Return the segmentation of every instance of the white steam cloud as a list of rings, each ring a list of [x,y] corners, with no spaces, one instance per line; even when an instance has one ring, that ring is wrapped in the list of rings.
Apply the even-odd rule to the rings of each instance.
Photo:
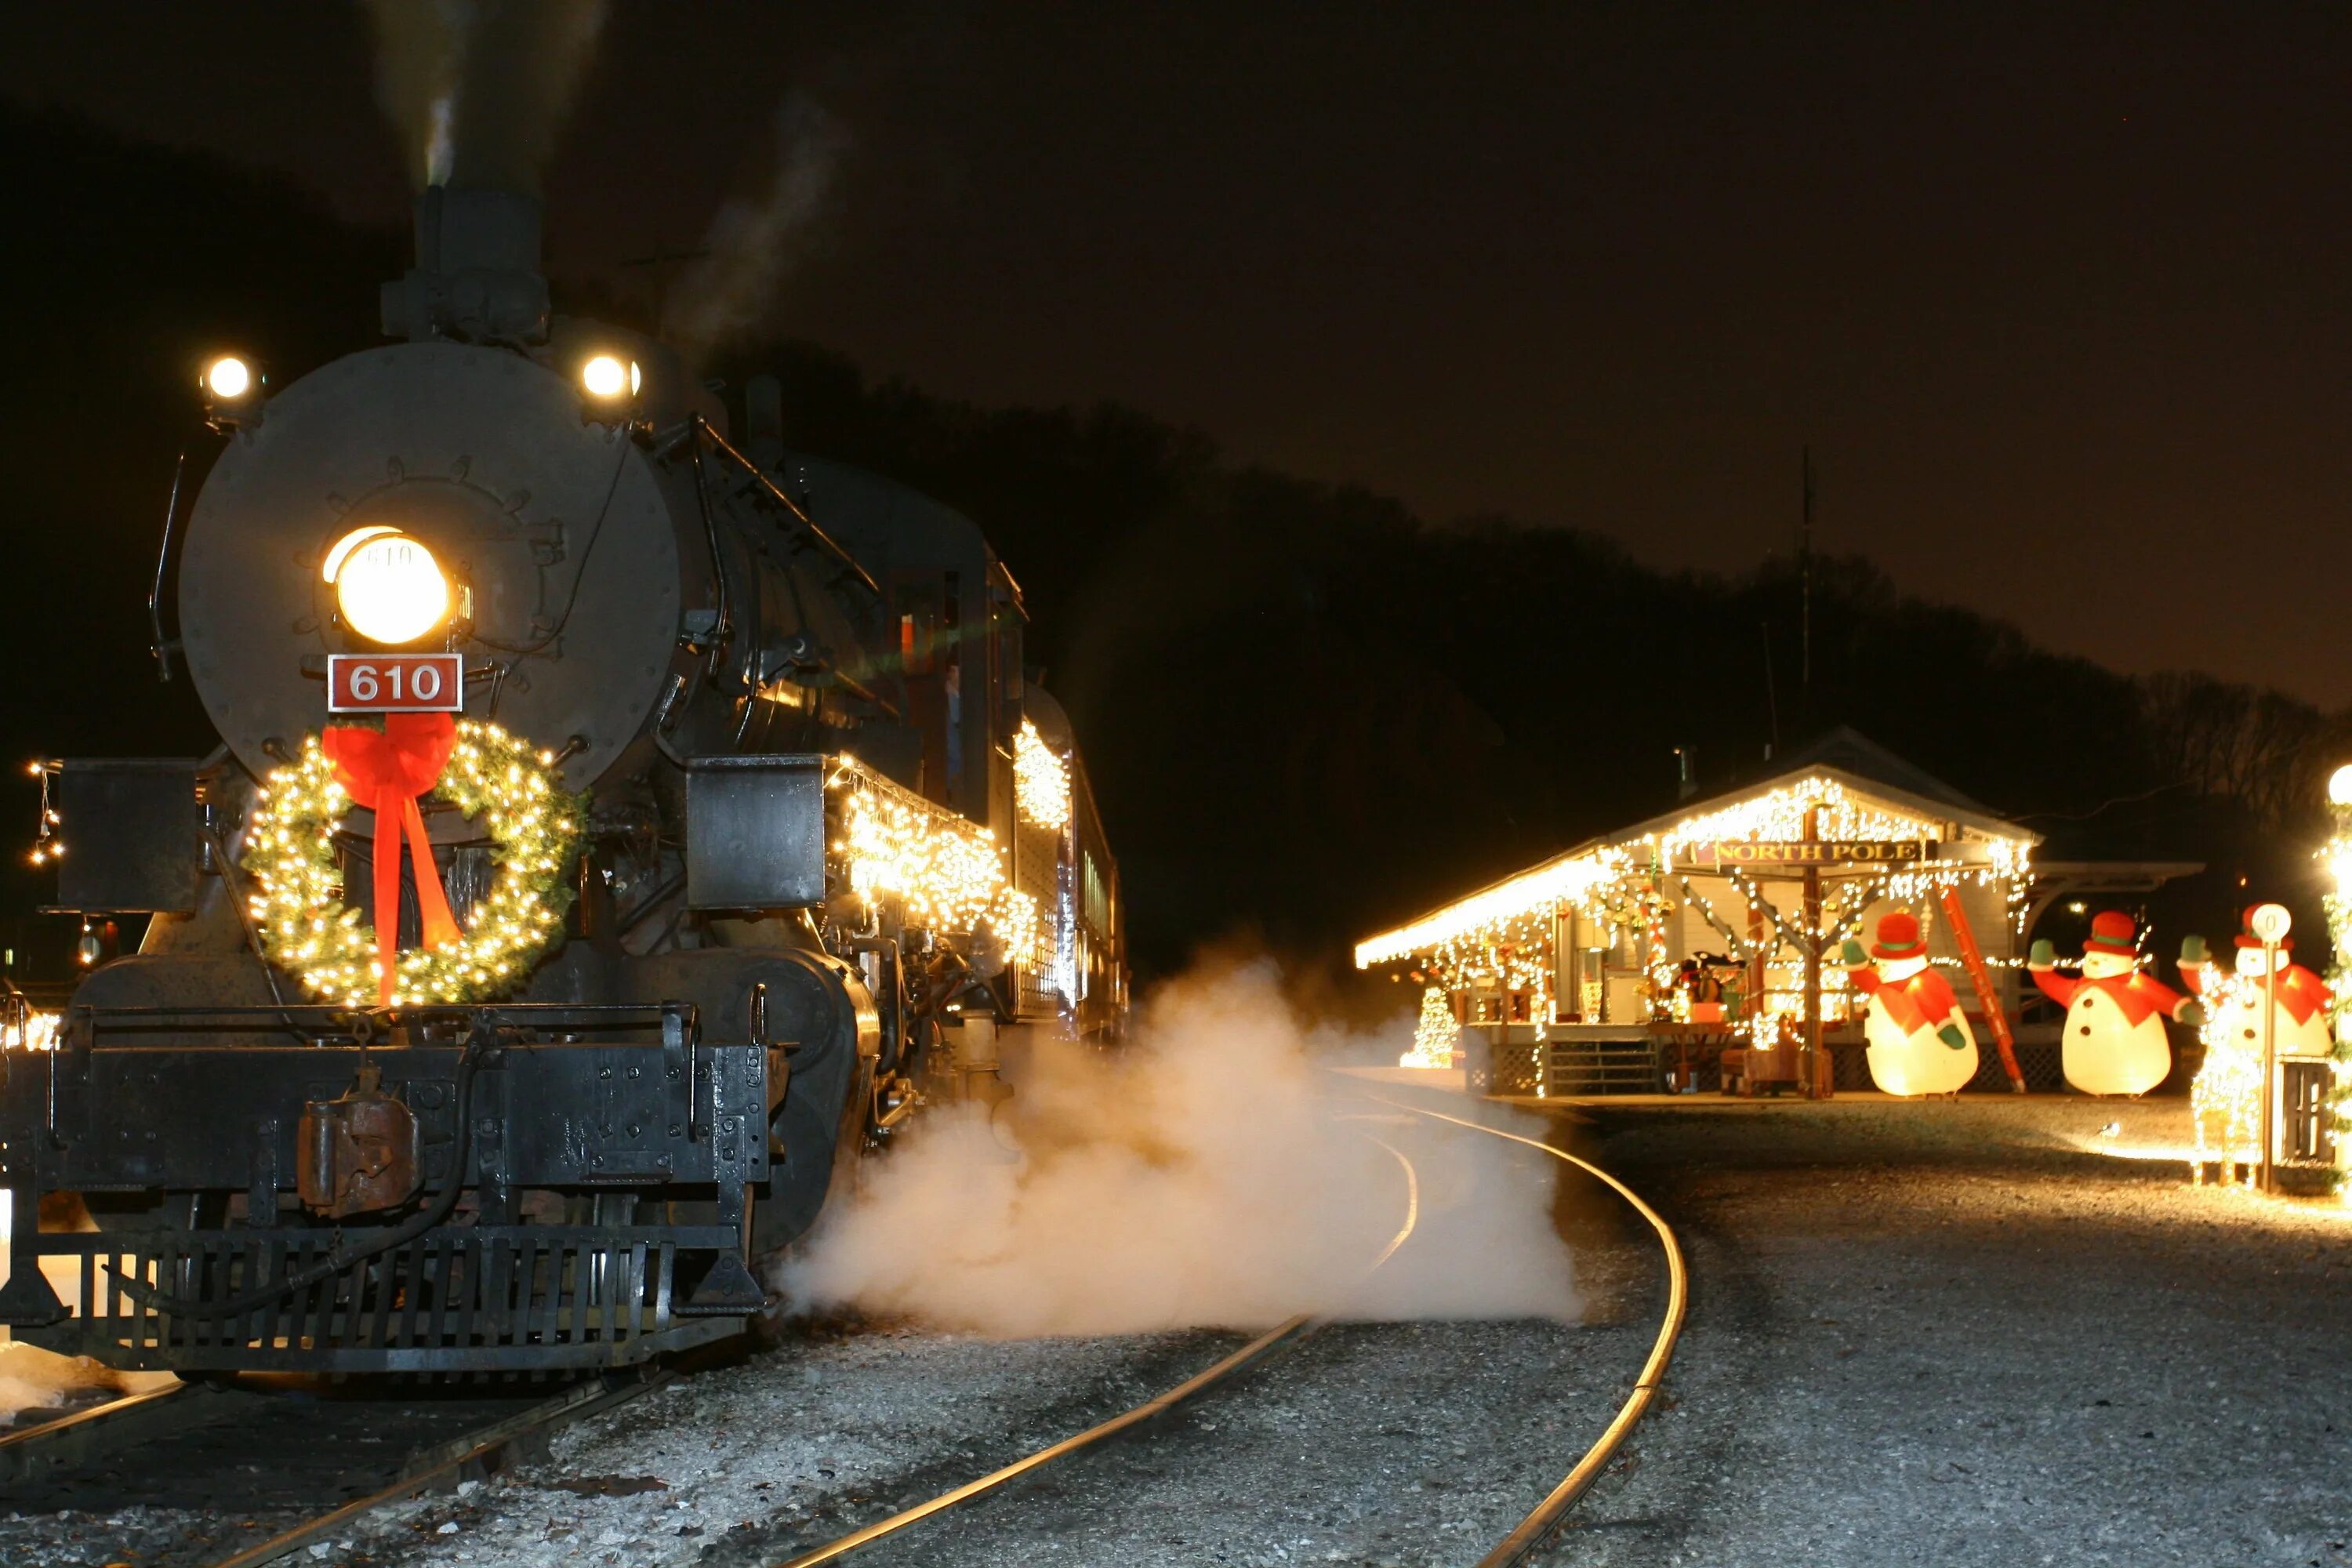
[[[776,114],[772,162],[756,195],[724,202],[713,218],[704,255],[678,278],[667,300],[664,332],[692,353],[707,349],[730,334],[763,325],[775,310],[775,290],[793,262],[804,253],[814,220],[833,189],[839,163],[851,144],[845,128],[815,101],[797,94],[787,98]]]
[[[1570,1258],[1549,1222],[1557,1163],[1506,1141],[1398,1112],[1315,1063],[1336,1040],[1296,1023],[1271,965],[1256,964],[1172,984],[1150,999],[1129,1046],[1103,1058],[1070,1047],[1034,1066],[1006,1113],[1002,1141],[976,1114],[934,1118],[919,1141],[884,1160],[864,1191],[783,1273],[786,1293],[803,1308],[846,1306],[1000,1336],[1125,1332],[1187,1326],[1264,1327],[1301,1310],[1361,1317],[1576,1317]],[[1420,1208],[1412,1234],[1384,1266],[1367,1273],[1404,1223],[1412,1184]]]
[[[386,111],[403,133],[414,182],[539,194],[541,180],[604,23],[604,0],[368,0],[377,44],[379,95]]]

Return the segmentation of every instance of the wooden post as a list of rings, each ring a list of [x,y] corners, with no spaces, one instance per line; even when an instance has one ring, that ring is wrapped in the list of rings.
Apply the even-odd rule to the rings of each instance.
[[[1821,875],[1818,859],[1808,859],[1803,874],[1802,916],[1804,973],[1804,1092],[1808,1098],[1825,1098],[1829,1075],[1823,1071],[1822,1032],[1822,901]],[[1819,806],[1808,805],[1803,817],[1803,839],[1808,846],[1819,843]]]
[[[1748,904],[1747,926],[1750,953],[1743,1007],[1743,1017],[1751,1021],[1750,1037],[1754,1036],[1752,1021],[1763,1016],[1768,979],[1767,967],[1774,950],[1768,942],[1768,926],[1765,910],[1752,899]],[[1761,883],[1751,883],[1758,900],[1762,896]]]
[[[2027,1088],[2015,1055],[2012,1031],[1970,925],[1966,918],[1957,887],[1948,885],[1941,892],[1941,905],[1953,930],[1955,942],[1994,1035],[1998,1051],[2013,1092],[2024,1094]]]
[[[2260,1125],[2262,1153],[2258,1169],[2257,1190],[2267,1194],[2276,1192],[2274,1163],[2276,1079],[2275,1027],[2278,942],[2265,935],[2263,950],[2264,959],[2262,1104]]]

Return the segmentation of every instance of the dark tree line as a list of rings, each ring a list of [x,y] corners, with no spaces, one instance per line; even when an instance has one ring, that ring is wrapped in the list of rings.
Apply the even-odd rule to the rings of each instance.
[[[1073,713],[1126,876],[1140,962],[1154,971],[1237,929],[1300,957],[1333,959],[1351,938],[1575,841],[1673,805],[1676,747],[1691,749],[1708,789],[1761,772],[1767,753],[1842,721],[2051,837],[2050,855],[2207,859],[2215,868],[2168,916],[2221,935],[2239,889],[2306,895],[2321,781],[2352,749],[2352,725],[2288,697],[2179,672],[2137,680],[2036,647],[2012,626],[1908,593],[1861,558],[1814,563],[1811,687],[1799,681],[1799,582],[1784,540],[1759,537],[1750,572],[1657,572],[1608,542],[1641,520],[1594,516],[1588,530],[1523,527],[1501,517],[1434,523],[1372,493],[1225,463],[1207,437],[1128,409],[982,409],[874,381],[818,346],[739,344],[709,369],[735,386],[760,367],[782,375],[793,444],[896,476],[963,509],[983,526],[1023,584],[1034,623],[1031,654]],[[174,455],[194,432],[192,367],[219,342],[257,348],[283,379],[375,340],[374,287],[403,266],[405,237],[349,230],[304,195],[199,158],[113,142],[80,125],[1,109],[8,211],[39,216],[11,237],[21,310],[5,397],[14,459],[7,507],[14,561],[0,587],[17,687],[0,713],[0,762],[43,753],[200,751],[210,740],[188,685],[155,682],[142,601]],[[44,895],[18,856],[0,891],[17,921]],[[557,297],[584,314],[600,302],[563,285]]]

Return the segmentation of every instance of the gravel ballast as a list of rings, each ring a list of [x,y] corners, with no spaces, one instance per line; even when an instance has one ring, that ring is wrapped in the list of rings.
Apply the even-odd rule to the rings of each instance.
[[[2030,1564],[2331,1564],[2352,1561],[2352,1386],[2345,1363],[2352,1312],[2352,1217],[2337,1204],[2281,1202],[2188,1183],[2185,1164],[2158,1156],[2189,1142],[2185,1102],[1991,1098],[1926,1104],[1856,1097],[1813,1104],[1601,1109],[1591,1147],[1675,1219],[1691,1256],[1694,1310],[1669,1384],[1676,1405],[1644,1426],[1628,1481],[1588,1502],[1556,1560],[1591,1563]]]
[[[1555,1112],[1553,1130],[1648,1195],[1678,1228],[1693,1269],[1692,1313],[1660,1406],[1541,1562],[1610,1564],[2330,1564],[2352,1562],[2352,1464],[2343,1351],[2352,1324],[2352,1219],[2339,1205],[2287,1203],[2186,1184],[2184,1103],[1994,1098],[1920,1104],[1845,1096],[1827,1103],[1648,1102]],[[1655,1244],[1587,1179],[1564,1174],[1554,1217],[1574,1247],[1583,1320],[1336,1323],[1139,1434],[857,1559],[899,1564],[1473,1563],[1598,1436],[1647,1351],[1663,1297]],[[551,1456],[488,1484],[388,1510],[307,1560],[360,1564],[766,1564],[929,1496],[1169,1387],[1240,1342],[1229,1331],[998,1342],[906,1327],[825,1327],[559,1435]],[[1431,1190],[1419,1244],[1442,1247],[1448,1214],[1496,1195]],[[30,1519],[9,1525],[10,1563],[61,1563]],[[1530,1150],[1489,1179],[1549,1184],[1564,1169]],[[1482,1137],[1423,1124],[1396,1140]]]

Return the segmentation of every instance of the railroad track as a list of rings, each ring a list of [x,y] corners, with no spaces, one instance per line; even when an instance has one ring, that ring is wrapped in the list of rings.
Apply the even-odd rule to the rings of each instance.
[[[1687,1267],[1674,1230],[1655,1210],[1622,1182],[1596,1164],[1539,1141],[1472,1121],[1378,1096],[1370,1097],[1404,1111],[1510,1141],[1539,1151],[1595,1178],[1625,1201],[1654,1231],[1663,1248],[1667,1276],[1667,1299],[1658,1335],[1628,1397],[1602,1434],[1562,1479],[1478,1564],[1476,1568],[1513,1568],[1528,1560],[1613,1462],[1658,1394],[1688,1310]]]
[[[1592,1176],[1626,1202],[1653,1230],[1664,1249],[1668,1296],[1661,1326],[1632,1391],[1600,1437],[1549,1492],[1478,1563],[1478,1568],[1517,1568],[1544,1542],[1616,1458],[1659,1391],[1687,1310],[1687,1272],[1679,1244],[1666,1222],[1630,1187],[1591,1162],[1531,1138],[1380,1096],[1367,1096],[1398,1111],[1507,1140],[1538,1151]],[[775,1568],[822,1568],[982,1500],[1050,1466],[1096,1448],[1225,1383],[1321,1326],[1323,1320],[1308,1315],[1292,1317],[1183,1383],[1102,1423],[933,1498],[783,1560]],[[1408,1184],[1407,1219],[1371,1268],[1378,1269],[1407,1241],[1418,1221],[1419,1181],[1412,1163],[1402,1151],[1374,1136],[1402,1164]]]
[[[183,1384],[100,1405],[0,1438],[0,1464],[10,1508],[22,1513],[93,1521],[75,1548],[103,1547],[101,1561],[134,1561],[159,1568],[257,1568],[334,1536],[368,1510],[415,1493],[490,1475],[542,1452],[547,1436],[562,1425],[622,1405],[661,1384],[667,1373],[635,1372],[516,1394],[438,1385],[373,1397],[294,1385],[261,1391]],[[202,1512],[215,1521],[206,1534],[171,1527],[152,1540],[136,1534],[147,1510]],[[123,1521],[111,1538],[102,1533],[111,1521]]]
[[[205,1391],[198,1385],[176,1383],[143,1392],[103,1400],[52,1417],[0,1429],[0,1486],[12,1497],[26,1483],[53,1471],[79,1466],[97,1455],[185,1423]]]
[[[474,1404],[448,1400],[436,1420],[410,1417],[394,1434],[403,1445],[401,1458],[368,1477],[337,1476],[334,1508],[293,1510],[228,1502],[226,1516],[246,1515],[235,1540],[176,1542],[174,1550],[143,1552],[137,1560],[154,1568],[256,1568],[340,1534],[369,1510],[467,1479],[485,1479],[531,1455],[555,1427],[635,1398],[668,1374],[578,1385],[551,1396]],[[1621,1197],[1656,1235],[1666,1266],[1666,1303],[1661,1325],[1632,1390],[1601,1436],[1551,1490],[1478,1563],[1478,1568],[1517,1568],[1548,1538],[1613,1461],[1657,1395],[1686,1310],[1688,1279],[1679,1247],[1666,1222],[1624,1184],[1588,1161],[1534,1139],[1379,1095],[1365,1096],[1391,1110],[1522,1145],[1575,1167]],[[1277,1325],[1176,1385],[1107,1420],[909,1508],[783,1559],[776,1568],[818,1568],[914,1531],[1062,1462],[1094,1450],[1225,1384],[1324,1326],[1318,1318],[1299,1314]],[[0,1440],[0,1478],[13,1462],[37,1489],[67,1484],[36,1453],[79,1422],[86,1429],[78,1440],[101,1453],[111,1447],[137,1452],[146,1474],[185,1474],[192,1468],[184,1447],[198,1451],[232,1446],[252,1448],[251,1410],[233,1407],[239,1399],[269,1401],[278,1396],[231,1394],[200,1387],[117,1401],[46,1426],[16,1445]],[[1364,1133],[1395,1158],[1403,1176],[1404,1221],[1370,1267],[1376,1270],[1407,1243],[1419,1221],[1420,1181],[1411,1158],[1383,1138]],[[118,1509],[153,1498],[104,1491],[105,1465],[85,1454],[78,1468],[100,1473],[97,1493],[71,1501],[29,1493],[19,1506]],[[321,1451],[337,1446],[335,1436],[320,1432],[308,1445]],[[145,1427],[130,1419],[132,1407],[149,1410]],[[25,1489],[10,1486],[12,1503]]]

